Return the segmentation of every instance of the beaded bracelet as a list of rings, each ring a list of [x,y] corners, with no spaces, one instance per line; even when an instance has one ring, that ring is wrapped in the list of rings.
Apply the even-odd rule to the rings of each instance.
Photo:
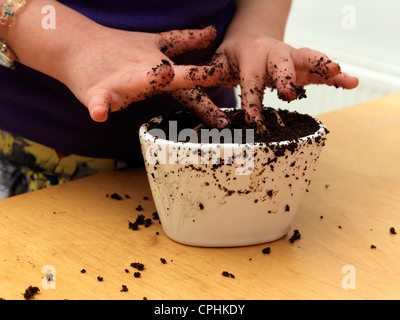
[[[17,15],[25,6],[28,0],[0,0],[0,65],[7,66],[5,67],[15,68],[16,59],[15,55],[12,51],[6,44],[6,40],[8,33],[9,29],[15,24]]]
[[[1,27],[6,26],[11,27],[15,22],[17,13],[24,8],[27,2],[27,0],[4,0],[2,1],[1,10],[0,25]]]

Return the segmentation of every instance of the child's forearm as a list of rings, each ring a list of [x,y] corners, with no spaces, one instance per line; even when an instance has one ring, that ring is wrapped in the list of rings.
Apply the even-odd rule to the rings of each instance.
[[[75,50],[78,50],[84,43],[90,39],[90,35],[101,26],[86,17],[56,1],[50,0],[32,0],[27,3],[25,8],[18,14],[15,25],[10,27],[7,39],[6,40],[9,47],[13,50],[17,57],[19,62],[62,81],[67,77],[66,72],[68,67],[70,54]],[[45,27],[49,19],[55,19],[55,29]],[[50,5],[55,11],[47,11],[45,7]]]
[[[228,30],[227,37],[231,34],[239,33],[244,30],[257,30],[262,34],[266,34],[278,40],[283,40],[285,28],[291,5],[291,0],[237,0],[237,10]]]

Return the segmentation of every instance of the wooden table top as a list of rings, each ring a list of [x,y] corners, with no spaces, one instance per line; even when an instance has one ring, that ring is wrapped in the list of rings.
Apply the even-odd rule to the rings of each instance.
[[[149,227],[141,225],[138,230],[128,229],[129,221],[135,221],[139,213],[150,219],[155,211],[144,168],[101,174],[0,201],[0,297],[7,300],[24,299],[23,292],[30,286],[36,286],[41,290],[33,299],[167,299],[241,299],[245,300],[286,299],[400,299],[400,94],[393,95],[318,116],[331,131],[311,183],[289,232],[285,237],[271,243],[253,246],[230,248],[206,248],[186,246],[172,241],[163,233],[161,225],[155,219]],[[288,241],[295,228],[299,230],[302,238],[292,243]],[[143,263],[143,271],[132,267],[131,263]],[[223,270],[233,274],[235,278],[222,276]],[[114,193],[122,195],[121,201],[110,196]],[[261,250],[270,246],[270,254],[264,254]],[[399,233],[394,235],[389,231],[392,227]],[[135,210],[141,204],[143,211]],[[141,277],[135,277],[135,272],[139,272]],[[123,284],[129,291],[122,291]]]

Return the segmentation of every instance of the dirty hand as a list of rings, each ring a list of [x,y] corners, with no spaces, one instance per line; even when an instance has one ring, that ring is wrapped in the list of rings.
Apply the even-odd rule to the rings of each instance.
[[[359,80],[342,73],[338,64],[331,61],[325,54],[306,48],[296,49],[283,42],[286,24],[291,6],[291,0],[237,0],[235,14],[230,24],[223,40],[212,62],[215,68],[215,73],[221,77],[219,86],[232,87],[239,84],[241,89],[241,107],[248,112],[247,121],[256,120],[263,121],[262,104],[265,87],[276,88],[280,99],[288,101],[298,98],[304,97],[303,86],[311,84],[323,84],[336,86],[348,89],[356,88]],[[193,109],[208,125],[220,128],[225,127],[227,122],[219,120],[222,113],[205,94],[199,95],[199,90],[182,90],[176,95],[182,103]],[[192,99],[196,96],[202,99]]]
[[[276,88],[279,98],[289,102],[296,99],[305,97],[303,86],[311,84],[322,84],[349,89],[355,88],[358,84],[358,79],[341,72],[339,64],[334,62],[324,54],[308,48],[295,49],[289,45],[270,37],[256,34],[244,34],[232,36],[223,42],[216,53],[210,65],[215,67],[220,78],[219,85],[223,87],[233,87],[239,84],[241,89],[241,107],[245,110],[250,118],[263,121],[262,104],[265,87]],[[180,102],[193,109],[208,125],[219,128],[227,126],[227,121],[221,121],[222,113],[200,89],[192,90],[181,90],[174,95]],[[197,96],[202,99],[193,99]]]
[[[143,100],[154,95],[179,89],[189,89],[198,86],[213,86],[217,84],[218,76],[216,72],[206,77],[213,66],[196,66],[174,65],[170,58],[188,51],[203,49],[211,44],[216,34],[215,28],[211,26],[200,30],[176,30],[160,33],[131,32],[101,27],[101,32],[97,32],[88,45],[82,48],[74,61],[70,62],[69,76],[64,82],[74,94],[88,109],[93,120],[100,122],[106,121],[110,112],[120,110],[134,102]]]

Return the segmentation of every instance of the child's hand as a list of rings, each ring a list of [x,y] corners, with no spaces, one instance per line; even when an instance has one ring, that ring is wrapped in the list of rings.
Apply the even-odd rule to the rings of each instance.
[[[262,120],[261,110],[265,87],[277,88],[278,97],[285,101],[291,101],[302,97],[302,87],[311,84],[322,84],[340,87],[347,89],[355,88],[358,84],[358,79],[341,72],[340,66],[328,58],[325,54],[306,48],[296,49],[278,40],[265,36],[254,34],[242,34],[230,38],[221,45],[216,56],[216,60],[229,60],[234,80],[239,79],[242,106],[250,115],[258,120]],[[235,84],[235,81],[228,80],[224,85]]]
[[[189,89],[198,86],[215,86],[219,78],[218,73],[213,71],[214,66],[192,66],[174,65],[169,58],[188,51],[203,49],[211,44],[216,34],[215,27],[209,27],[202,30],[177,30],[155,34],[136,32],[131,32],[99,27],[101,30],[94,35],[87,33],[86,46],[81,46],[78,52],[68,61],[69,69],[65,78],[64,82],[74,94],[88,109],[93,120],[101,122],[106,121],[110,112],[121,110],[133,102],[145,99],[154,95],[179,89]]]
[[[358,79],[341,72],[339,65],[331,60],[324,54],[307,48],[296,49],[280,41],[264,35],[245,33],[236,33],[225,39],[216,53],[212,62],[221,77],[219,85],[225,87],[233,87],[240,83],[241,93],[241,105],[251,117],[257,120],[263,120],[262,111],[262,104],[265,87],[276,88],[279,98],[288,102],[302,97],[303,92],[302,87],[311,84],[322,84],[350,89],[355,88],[358,84]],[[227,125],[219,120],[217,114],[220,118],[220,113],[210,99],[203,94],[201,101],[192,98],[200,92],[196,90],[180,90],[175,96],[178,100],[194,110],[208,125],[221,128]]]

